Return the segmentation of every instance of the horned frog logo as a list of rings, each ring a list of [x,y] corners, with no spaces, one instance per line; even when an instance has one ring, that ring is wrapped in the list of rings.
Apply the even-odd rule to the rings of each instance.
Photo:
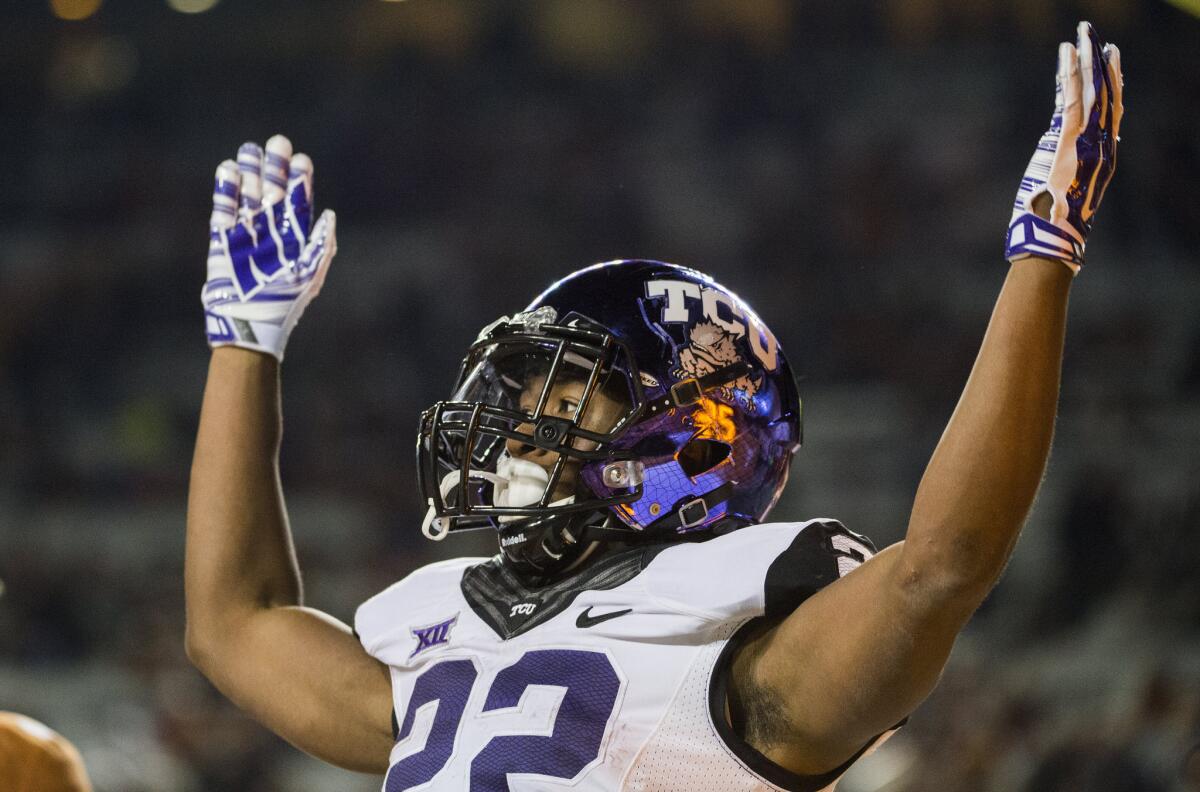
[[[679,369],[674,373],[682,378],[698,378],[742,359],[735,343],[738,337],[715,323],[708,321],[700,321],[689,330],[689,344],[679,351]],[[752,398],[760,385],[748,375],[735,380],[721,388],[721,396],[728,400],[733,399],[735,390],[740,390],[749,406],[753,408]]]

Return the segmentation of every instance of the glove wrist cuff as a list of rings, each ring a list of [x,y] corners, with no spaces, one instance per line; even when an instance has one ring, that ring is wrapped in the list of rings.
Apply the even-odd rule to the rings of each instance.
[[[1011,262],[1034,256],[1060,260],[1077,274],[1083,264],[1084,242],[1074,234],[1031,212],[1027,211],[1015,215],[1007,231],[1005,258]]]
[[[210,311],[205,311],[207,337],[210,348],[231,345],[271,355],[281,362],[284,356],[284,347],[287,336],[279,326],[269,323],[219,315]]]

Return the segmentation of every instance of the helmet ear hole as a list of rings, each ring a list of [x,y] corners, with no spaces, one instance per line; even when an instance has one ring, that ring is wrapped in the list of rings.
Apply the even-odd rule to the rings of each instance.
[[[731,446],[726,443],[711,439],[697,437],[692,439],[677,452],[676,459],[686,474],[693,479],[717,466],[726,460],[731,452]]]

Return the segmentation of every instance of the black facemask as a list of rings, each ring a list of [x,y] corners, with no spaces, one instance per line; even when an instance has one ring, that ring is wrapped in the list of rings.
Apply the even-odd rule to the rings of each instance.
[[[418,444],[418,480],[429,509],[422,531],[436,540],[453,531],[491,527],[500,534],[504,557],[537,575],[562,568],[581,553],[585,526],[605,522],[608,507],[635,501],[641,496],[640,479],[599,498],[578,480],[583,465],[614,465],[614,475],[622,475],[630,454],[612,451],[611,444],[639,414],[642,401],[640,386],[628,372],[633,371],[632,355],[608,333],[584,327],[509,322],[491,326],[469,351],[452,400],[436,404],[423,415]],[[588,431],[583,419],[604,393],[607,403],[619,408],[606,432]],[[568,389],[574,398],[569,409],[552,402]],[[560,482],[575,479],[573,497],[562,497]]]

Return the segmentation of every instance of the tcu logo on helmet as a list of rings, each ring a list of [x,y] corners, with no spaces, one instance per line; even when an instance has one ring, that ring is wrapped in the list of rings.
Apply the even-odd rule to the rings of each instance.
[[[753,314],[743,309],[736,300],[724,291],[681,280],[650,280],[645,283],[646,298],[665,298],[660,320],[664,323],[692,323],[700,317],[707,321],[703,327],[703,335],[711,337],[712,346],[722,341],[715,336],[724,336],[731,353],[733,340],[745,337],[754,356],[767,371],[774,372],[779,368],[778,341],[768,328]],[[693,310],[699,307],[699,316],[693,316]]]

